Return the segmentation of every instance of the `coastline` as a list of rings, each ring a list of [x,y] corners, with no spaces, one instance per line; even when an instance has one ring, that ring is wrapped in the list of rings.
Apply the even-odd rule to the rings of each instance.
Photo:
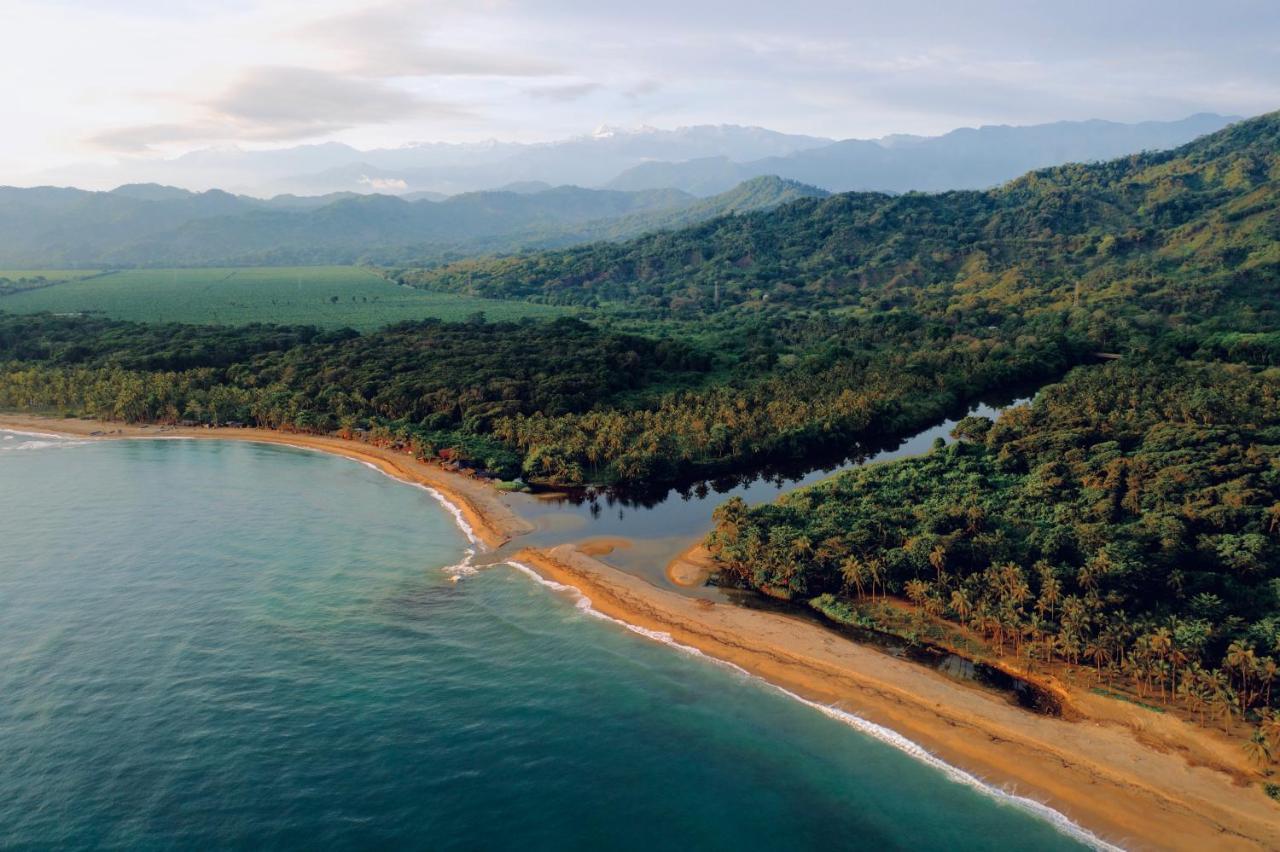
[[[405,453],[392,449],[335,437],[289,433],[257,428],[165,428],[72,419],[43,417],[32,415],[0,414],[0,428],[99,440],[144,439],[206,439],[231,440],[279,445],[334,454],[369,465],[394,478],[435,491],[459,512],[478,540],[488,549],[497,549],[514,537],[532,530],[532,525],[518,516],[498,498],[497,493],[482,481],[420,461]]]
[[[901,736],[949,764],[983,780],[988,790],[1007,791],[1044,803],[1096,837],[1095,845],[1112,844],[1131,849],[1251,849],[1280,847],[1280,812],[1261,792],[1236,786],[1228,775],[1203,763],[1208,754],[1189,764],[1184,754],[1156,741],[1148,728],[1145,742],[1125,716],[1147,712],[1137,708],[1118,707],[1119,718],[1090,717],[1074,722],[1033,714],[985,691],[961,685],[932,670],[843,639],[815,624],[781,614],[692,599],[667,591],[604,564],[567,544],[547,551],[524,549],[514,558],[546,580],[576,590],[599,613],[737,667],[833,715],[842,713]],[[1169,725],[1184,726],[1178,720],[1160,719]]]
[[[929,669],[848,641],[816,625],[782,614],[742,608],[678,595],[601,562],[572,544],[545,551],[522,550],[512,563],[558,585],[574,588],[594,611],[656,638],[665,638],[753,675],[830,715],[852,724],[907,751],[893,736],[958,770],[984,778],[988,790],[1012,790],[1040,804],[1041,818],[1057,812],[1095,834],[1094,844],[1113,843],[1130,848],[1280,848],[1280,808],[1256,787],[1239,783],[1248,771],[1241,752],[1174,719],[1076,691],[1072,698],[1084,711],[1082,721],[1068,721],[1033,715],[987,692],[957,683]],[[220,439],[275,444],[335,454],[369,465],[397,479],[432,490],[487,549],[496,549],[534,527],[514,513],[487,483],[419,461],[399,451],[338,438],[247,428],[161,428],[25,415],[0,415],[0,428],[103,440],[134,439]],[[701,557],[693,559],[688,582],[706,567]],[[608,553],[603,541],[595,552]]]

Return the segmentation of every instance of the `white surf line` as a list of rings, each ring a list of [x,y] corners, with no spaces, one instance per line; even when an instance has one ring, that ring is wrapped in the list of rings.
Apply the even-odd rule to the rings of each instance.
[[[1060,833],[1102,852],[1125,852],[1122,848],[1103,839],[1043,802],[999,788],[960,768],[948,763],[919,744],[891,729],[834,706],[812,701],[752,673],[734,663],[709,655],[694,647],[678,642],[668,633],[648,629],[605,614],[595,609],[586,595],[577,587],[549,580],[527,565],[511,560],[506,563],[552,591],[571,593],[575,599],[575,607],[586,614],[614,623],[630,631],[688,654],[730,669],[743,676],[777,691],[879,741],[940,772],[951,781],[964,785],[1002,804],[1010,805],[1048,823]]]
[[[469,543],[462,561],[454,565],[446,566],[442,570],[456,578],[477,573],[478,569],[473,562],[479,553],[487,549],[465,517],[460,508],[437,489],[423,483],[404,479],[365,459],[344,453],[339,449],[331,450],[286,442],[223,437],[214,435],[209,438],[278,447],[282,446],[329,456],[337,456],[363,465],[399,483],[426,491],[448,512]],[[57,439],[57,442],[25,442],[11,446],[0,446],[0,451],[40,449],[48,447],[77,446],[88,444],[100,438],[105,440],[123,438],[127,440],[196,440],[196,436],[180,435],[81,436],[68,433],[51,433],[23,430],[0,426],[0,432],[29,436]]]
[[[475,573],[479,570],[473,563],[476,556],[487,548],[466,519],[460,508],[435,488],[425,484],[400,477],[365,459],[342,452],[341,448],[327,449],[281,441],[259,440],[252,438],[241,438],[212,435],[208,439],[257,444],[261,446],[282,447],[333,457],[339,457],[362,465],[398,483],[424,490],[445,508],[466,538],[469,544],[460,563],[441,569],[457,578]],[[200,436],[151,434],[124,437],[131,440],[197,440]],[[16,430],[0,427],[0,431],[16,432]],[[80,444],[89,443],[89,439],[72,443]],[[48,437],[65,437],[60,435],[49,434]],[[46,434],[42,433],[24,433],[29,434]]]
[[[347,459],[355,461],[397,482],[425,491],[441,505],[452,518],[467,540],[470,546],[465,549],[462,561],[456,564],[444,567],[440,570],[453,576],[455,582],[463,576],[467,576],[477,573],[479,569],[474,564],[475,557],[486,548],[473,529],[458,506],[437,489],[426,484],[401,478],[366,460],[344,455]],[[326,452],[320,449],[315,452]]]
[[[474,564],[475,557],[486,548],[466,519],[460,508],[437,489],[425,484],[400,477],[365,459],[342,452],[342,448],[327,449],[281,441],[229,438],[210,436],[214,440],[227,440],[276,447],[286,447],[332,457],[336,456],[362,465],[398,483],[426,491],[448,512],[469,543],[461,562],[442,568],[444,572],[452,575],[456,581],[462,577],[477,573],[479,569]],[[195,439],[189,436],[171,436],[151,435],[137,437],[145,439]]]
[[[0,445],[0,452],[7,452],[30,451],[43,449],[66,448],[81,446],[91,443],[92,439],[79,436],[12,428],[0,426],[0,432],[7,433]],[[19,441],[15,440],[15,436],[27,439]]]
[[[473,563],[477,554],[486,548],[466,519],[460,508],[437,489],[422,483],[408,483],[427,492],[451,514],[456,524],[468,539],[470,546],[465,551],[463,560],[455,565],[447,566],[442,569],[445,573],[451,574],[456,582],[460,577],[475,574],[479,570]]]
[[[58,433],[44,432],[26,429],[22,429],[5,426],[0,426],[0,432],[4,432],[19,435],[39,437],[64,439],[78,436],[72,436],[71,433]]]
[[[0,431],[14,435],[42,438],[48,438],[79,444],[90,443],[91,436],[85,436],[71,433],[56,433],[14,428],[0,425]],[[106,436],[92,436],[96,438]]]

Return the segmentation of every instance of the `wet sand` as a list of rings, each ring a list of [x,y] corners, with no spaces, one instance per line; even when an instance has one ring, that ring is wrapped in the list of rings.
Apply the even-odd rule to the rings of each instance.
[[[714,559],[706,547],[699,543],[687,549],[670,562],[666,568],[666,576],[674,585],[686,588],[695,588],[705,585],[715,569]]]

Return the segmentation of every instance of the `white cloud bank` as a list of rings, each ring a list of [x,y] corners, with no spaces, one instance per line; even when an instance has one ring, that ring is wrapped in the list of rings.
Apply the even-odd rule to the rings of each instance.
[[[940,132],[960,125],[1100,117],[1118,120],[1179,118],[1195,111],[1253,114],[1280,107],[1280,14],[1272,0],[1222,0],[1214,4],[1170,0],[977,2],[808,0],[787,3],[710,0],[583,4],[574,0],[461,0],[356,4],[331,0],[241,0],[214,4],[174,0],[1,0],[0,67],[7,82],[0,95],[6,133],[0,135],[0,182],[72,161],[166,155],[211,145],[267,146],[332,139],[364,147],[394,145],[406,140],[553,139],[601,125],[739,123],[837,137]]]

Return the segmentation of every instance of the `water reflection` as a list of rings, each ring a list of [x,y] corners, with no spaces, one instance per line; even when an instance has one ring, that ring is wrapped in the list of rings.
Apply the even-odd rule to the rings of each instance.
[[[710,531],[714,509],[732,497],[738,496],[751,505],[769,502],[788,492],[824,479],[843,469],[925,453],[937,437],[947,438],[954,425],[967,414],[995,418],[1006,408],[1025,403],[1034,395],[1035,386],[1022,386],[989,396],[905,439],[874,445],[860,445],[842,458],[768,469],[744,476],[727,476],[670,489],[647,491],[592,488],[571,492],[539,495],[513,494],[507,497],[515,511],[537,524],[536,531],[518,540],[519,546],[547,547],[594,538],[630,539],[630,547],[617,547],[600,557],[607,562],[666,586],[665,567],[669,561]]]

